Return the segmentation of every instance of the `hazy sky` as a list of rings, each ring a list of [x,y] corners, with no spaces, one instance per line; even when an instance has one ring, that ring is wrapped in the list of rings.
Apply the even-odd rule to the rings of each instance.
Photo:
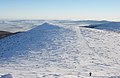
[[[94,19],[101,20],[115,20],[120,21],[120,0],[0,0],[0,19],[84,19],[91,19],[96,20]]]

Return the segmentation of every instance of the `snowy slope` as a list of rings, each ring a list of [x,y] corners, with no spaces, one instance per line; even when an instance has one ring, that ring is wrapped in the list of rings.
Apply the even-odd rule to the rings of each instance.
[[[91,62],[95,65],[93,65],[93,69],[94,71],[96,67],[96,73],[100,72],[102,75],[107,76],[113,76],[113,77],[114,78],[115,75],[119,76],[120,75],[119,71],[120,73],[120,56],[119,58],[120,54],[120,34],[115,32],[111,32],[102,30],[92,29],[86,28],[82,28],[81,30],[82,34],[84,37],[89,47],[94,53],[94,56],[96,57],[92,57],[93,61]]]
[[[112,33],[114,32],[109,33],[106,31],[102,31],[94,29],[89,29],[76,26],[61,26],[45,23],[41,25],[26,32],[17,34],[0,40],[0,73],[1,75],[8,74],[8,73],[12,74],[14,78],[107,78],[113,76],[118,76],[120,71],[119,67],[120,63],[119,57],[120,55],[119,53],[120,49],[119,43],[120,35],[117,33]],[[93,72],[92,77],[89,77],[89,72]],[[103,34],[106,34],[102,38],[99,36],[103,36]]]
[[[98,29],[103,30],[115,31],[119,32],[120,30],[120,22],[111,22],[109,23],[102,24],[96,25],[91,25],[86,27],[89,27]]]
[[[16,68],[20,70],[25,68],[26,66],[26,70],[31,70],[31,67],[33,67],[33,69],[37,69],[36,74],[38,70],[40,72],[43,67],[44,69],[41,73],[46,70],[47,72],[47,67],[51,69],[53,66],[54,68],[56,67],[57,69],[61,67],[62,69],[66,68],[68,69],[72,67],[73,68],[75,68],[76,67],[73,62],[74,62],[74,58],[77,58],[73,55],[75,55],[79,54],[79,46],[78,39],[76,33],[76,31],[73,31],[71,28],[69,29],[57,26],[47,24],[47,23],[44,24],[27,32],[19,34],[6,38],[5,39],[0,41],[0,46],[2,47],[0,48],[1,62],[5,62],[4,68],[5,70],[5,67],[11,67],[10,69],[12,69],[12,67],[16,67]],[[26,74],[25,78],[28,75],[28,76],[32,76],[30,75],[26,73]],[[21,73],[22,74],[21,72],[18,72],[17,75]],[[7,63],[11,63],[9,64],[5,64]],[[15,64],[11,64],[12,63],[16,63]],[[8,71],[7,68],[6,69],[6,71]],[[14,73],[16,69],[13,71]],[[52,68],[51,72],[53,70]],[[18,77],[20,76],[15,76]],[[32,61],[32,65],[31,63]],[[21,70],[23,71],[25,70]],[[33,72],[32,70],[31,72]],[[23,74],[25,74],[24,72]],[[70,64],[72,65],[69,65]],[[11,66],[12,65],[14,66]],[[38,68],[41,68],[39,69]],[[35,78],[36,76],[34,77]]]

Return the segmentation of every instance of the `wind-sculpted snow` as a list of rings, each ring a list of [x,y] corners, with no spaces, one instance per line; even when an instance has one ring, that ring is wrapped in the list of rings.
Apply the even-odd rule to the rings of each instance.
[[[119,58],[120,54],[120,34],[115,32],[106,31],[102,30],[92,29],[83,28],[82,30],[81,28],[82,36],[83,34],[85,41],[86,39],[86,42],[91,50],[94,52],[94,56],[96,57],[92,57],[93,66],[94,70],[93,68],[94,71],[96,67],[96,72],[101,72],[102,75],[110,76],[114,76],[109,78],[117,78],[119,77],[116,77],[120,75],[120,56]]]
[[[118,34],[113,33],[109,34],[108,33],[104,31],[99,33],[98,30],[96,30],[88,29],[76,26],[61,26],[45,23],[41,25],[26,32],[21,33],[11,36],[5,38],[0,40],[0,74],[8,74],[8,73],[12,74],[13,78],[64,78],[89,78],[89,72],[92,72],[92,76],[91,78],[107,78],[115,76],[118,76],[120,70],[119,69],[119,65],[120,61],[118,55],[119,57],[119,42],[119,38]],[[101,39],[100,35],[104,35],[102,34],[104,33],[106,37]],[[115,37],[117,41],[113,40],[113,43],[112,40]],[[110,37],[111,45],[108,41]],[[100,39],[101,44],[98,44],[98,43]],[[102,45],[103,43],[101,42],[104,42],[104,45]],[[117,49],[116,50],[116,51],[113,50]],[[104,40],[106,41],[105,43]],[[111,44],[114,43],[113,45]],[[102,46],[104,47],[99,47]]]
[[[1,62],[5,61],[4,62],[4,66],[2,63],[1,65],[3,65],[3,68],[7,70],[7,67],[13,69],[11,68],[15,67],[20,70],[23,69],[24,72],[24,69],[29,70],[33,68],[34,69],[36,69],[37,68],[40,72],[43,67],[45,69],[42,71],[47,71],[46,67],[51,67],[49,68],[55,67],[59,68],[60,67],[64,69],[65,68],[69,69],[70,68],[75,68],[77,63],[78,65],[80,61],[75,61],[75,59],[77,60],[78,57],[80,52],[79,53],[80,48],[79,50],[78,36],[76,35],[76,31],[71,29],[61,27],[53,25],[51,25],[46,23],[33,29],[29,31],[12,36],[8,37],[4,39],[0,40],[0,48]],[[21,73],[19,71],[17,75]],[[11,72],[14,72],[12,69]],[[24,74],[26,73],[22,73],[20,74]],[[37,76],[33,77],[35,78]],[[31,72],[33,72],[32,70]],[[28,75],[27,73],[26,75]],[[31,78],[33,78],[32,76]],[[36,72],[37,74],[37,71]]]
[[[75,32],[68,29],[65,29],[61,27],[56,26],[47,24],[47,23],[44,24],[33,29],[29,31],[22,33],[12,36],[8,37],[4,39],[0,40],[0,47],[1,45],[0,49],[1,53],[0,51],[1,58],[0,56],[1,60],[3,58],[8,60],[10,56],[11,57],[13,56],[15,57],[19,55],[23,55],[26,54],[31,51],[39,51],[44,49],[51,50],[59,48],[61,46],[56,46],[59,45],[63,42],[59,41],[60,40],[64,39],[63,40],[67,37],[65,37],[65,33],[71,34],[69,33]],[[59,43],[59,44],[55,42],[56,41],[60,42]]]

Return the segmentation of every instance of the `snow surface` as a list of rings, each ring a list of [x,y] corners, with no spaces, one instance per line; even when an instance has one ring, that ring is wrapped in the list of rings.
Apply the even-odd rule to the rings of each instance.
[[[2,75],[0,78],[13,78],[11,74],[5,74],[7,75]]]
[[[45,23],[41,25],[36,27],[31,30],[11,36],[5,38],[0,40],[0,75],[4,74],[9,73],[13,75],[13,78],[105,78],[119,77],[120,73],[120,44],[120,34],[118,33],[113,32],[94,29],[85,28],[77,26],[67,25],[56,25]],[[89,72],[92,72],[92,76],[90,77],[89,76]]]

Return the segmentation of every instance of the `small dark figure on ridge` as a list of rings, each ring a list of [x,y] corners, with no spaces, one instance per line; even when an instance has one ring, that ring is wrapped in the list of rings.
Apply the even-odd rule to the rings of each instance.
[[[90,72],[89,75],[90,76],[93,74]]]

